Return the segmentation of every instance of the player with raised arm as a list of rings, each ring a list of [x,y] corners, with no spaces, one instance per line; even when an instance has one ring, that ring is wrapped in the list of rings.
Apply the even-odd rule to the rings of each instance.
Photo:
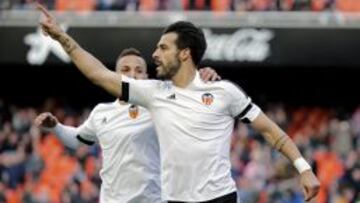
[[[123,81],[121,77],[117,77],[113,72],[98,64],[97,60],[85,51],[69,36],[58,27],[53,18],[44,8],[40,8],[47,17],[45,21],[41,23],[44,31],[63,46],[79,70],[94,83],[100,86],[113,95],[135,104],[146,107],[151,113],[157,132],[160,146],[162,199],[171,202],[188,202],[233,203],[237,202],[235,182],[231,179],[229,154],[230,148],[230,138],[236,118],[250,124],[254,129],[258,130],[271,145],[278,150],[292,162],[299,172],[306,200],[310,200],[318,193],[319,183],[310,166],[302,156],[293,141],[272,121],[259,108],[240,88],[230,82],[224,81],[212,83],[205,83],[199,79],[197,67],[206,49],[206,41],[202,31],[189,22],[177,22],[167,27],[157,45],[153,57],[157,66],[157,74],[165,81],[153,80],[131,80]]]
[[[159,149],[158,142],[154,127],[149,114],[144,108],[117,100],[110,103],[100,103],[94,108],[84,123],[79,127],[66,126],[62,124],[49,112],[41,113],[35,120],[35,125],[51,131],[69,148],[75,149],[81,144],[91,145],[98,142],[102,150],[102,164],[100,175],[102,182],[100,194],[100,203],[157,203],[161,202]],[[116,64],[116,72],[125,76],[139,80],[147,79],[147,65],[140,52],[133,48],[123,49]],[[218,76],[215,71],[209,68],[205,68],[201,70],[203,80],[217,80]]]

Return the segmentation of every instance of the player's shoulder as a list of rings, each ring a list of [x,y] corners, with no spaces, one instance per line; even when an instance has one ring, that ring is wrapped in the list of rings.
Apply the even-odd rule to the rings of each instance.
[[[114,102],[102,102],[104,103],[100,103],[95,106],[92,111],[92,114],[96,114],[102,112],[114,109],[115,107],[115,106]]]
[[[215,83],[219,88],[220,88],[228,95],[232,96],[230,97],[236,96],[236,97],[240,95],[243,97],[247,97],[247,95],[245,91],[237,84],[231,81],[227,80],[222,80]]]
[[[233,82],[228,80],[220,80],[218,81],[212,82],[212,86],[224,89],[226,91],[232,92],[233,91],[238,90],[242,90],[242,88],[240,86]]]
[[[173,83],[169,80],[160,80],[152,79],[150,80],[144,80],[145,85],[152,87],[155,90],[163,90],[170,89],[173,85]]]

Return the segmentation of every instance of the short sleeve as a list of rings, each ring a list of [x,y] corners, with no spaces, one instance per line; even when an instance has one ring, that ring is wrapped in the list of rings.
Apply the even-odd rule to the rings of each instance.
[[[153,80],[137,80],[125,77],[122,78],[124,78],[122,84],[122,95],[120,99],[120,100],[145,107],[145,108],[149,108],[151,103],[153,99],[153,96],[158,86],[161,81]]]
[[[260,114],[261,110],[257,105],[253,103],[250,97],[238,86],[232,83],[228,82],[227,86],[226,84],[227,96],[228,102],[230,115],[235,118],[240,119],[245,123],[249,123],[253,121]]]
[[[94,116],[96,109],[95,107],[94,109],[90,114],[88,118],[83,124],[78,127],[78,132],[77,139],[81,142],[88,145],[91,145],[98,141],[96,136],[97,132],[96,127],[94,123]]]

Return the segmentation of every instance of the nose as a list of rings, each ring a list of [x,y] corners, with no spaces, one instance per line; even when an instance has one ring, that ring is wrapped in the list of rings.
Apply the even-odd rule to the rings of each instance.
[[[131,70],[129,73],[129,75],[131,78],[135,78],[136,80],[136,71],[135,70]]]
[[[158,59],[159,58],[158,53],[158,49],[155,49],[155,50],[152,55],[153,59]]]

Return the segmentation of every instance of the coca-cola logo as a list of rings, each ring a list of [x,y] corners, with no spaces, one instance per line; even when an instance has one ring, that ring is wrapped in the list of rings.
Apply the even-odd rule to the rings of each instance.
[[[270,56],[271,52],[270,45],[270,40],[274,37],[274,33],[270,30],[263,29],[259,30],[255,29],[240,29],[235,32],[231,34],[217,34],[213,33],[210,29],[204,29],[204,33],[208,44],[208,47],[205,53],[204,59],[208,59],[216,61],[240,61],[259,62],[263,61]]]

